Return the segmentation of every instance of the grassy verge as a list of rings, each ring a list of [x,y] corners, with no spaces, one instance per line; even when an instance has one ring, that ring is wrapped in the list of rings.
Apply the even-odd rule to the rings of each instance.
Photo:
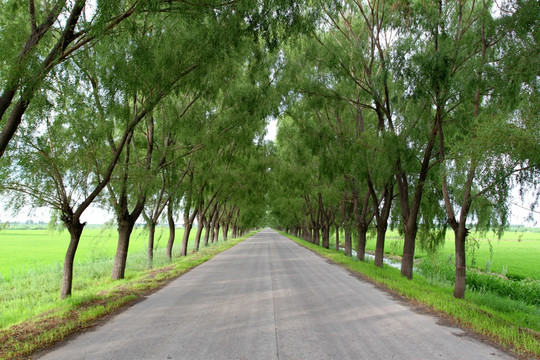
[[[446,285],[435,282],[420,276],[415,276],[413,280],[408,280],[401,276],[399,270],[386,267],[382,270],[371,263],[358,261],[346,256],[341,252],[326,249],[287,234],[281,233],[303,246],[346,268],[391,291],[428,310],[433,311],[459,325],[467,328],[490,339],[506,349],[513,351],[520,356],[540,358],[540,333],[533,328],[539,325],[540,313],[539,307],[523,304],[511,299],[507,299],[490,294],[468,293],[465,300],[455,299],[452,295],[453,291],[451,285]],[[535,324],[532,329],[526,325]]]
[[[120,309],[157,290],[175,278],[237,244],[253,234],[252,232],[246,236],[209,246],[194,254],[180,258],[175,258],[170,264],[150,270],[142,270],[138,272],[132,272],[129,279],[115,282],[109,281],[97,288],[91,293],[83,292],[63,301],[59,300],[52,305],[49,310],[31,319],[10,326],[0,330],[0,359],[23,358],[36,351],[47,347],[64,339],[69,335],[95,325],[97,320]]]

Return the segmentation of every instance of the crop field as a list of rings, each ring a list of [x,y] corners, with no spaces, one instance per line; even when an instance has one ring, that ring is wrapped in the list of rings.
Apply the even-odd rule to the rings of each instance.
[[[69,241],[69,233],[48,230],[42,227],[27,229],[15,226],[0,231],[0,328],[31,318],[59,306],[59,294],[62,275],[64,257]],[[117,234],[116,229],[104,227],[90,227],[84,230],[75,259],[73,288],[74,296],[68,301],[79,302],[92,297],[97,293],[111,287],[114,282],[110,279],[116,250]],[[138,276],[147,269],[146,253],[148,233],[143,227],[135,228],[131,238],[125,276],[125,282]],[[168,227],[157,227],[156,232],[153,266],[158,267],[170,264],[170,260],[166,258],[165,251],[168,235]],[[177,229],[173,255],[178,254],[184,229]],[[196,231],[192,231],[188,251],[192,245]]]
[[[45,228],[23,229],[17,227],[0,230],[0,280],[8,281],[29,271],[57,266],[62,266],[66,250],[69,243],[69,233],[65,231],[61,232],[49,230]],[[102,260],[114,257],[117,243],[117,232],[115,228],[99,227],[94,226],[84,230],[76,255],[75,264],[79,264]],[[145,250],[147,246],[148,233],[142,226],[133,230],[130,242],[129,253],[137,253]],[[155,249],[165,248],[168,238],[168,227],[158,227],[156,230]],[[174,251],[178,251],[184,230],[177,228]],[[196,229],[190,234],[190,238],[194,237]]]
[[[491,232],[483,235],[472,232],[468,240],[467,249],[467,262],[468,266],[484,271],[494,272],[518,279],[540,279],[540,229],[526,229],[519,231],[511,230],[504,233],[501,239]],[[402,255],[403,239],[396,231],[388,231],[385,247],[385,252],[389,255]],[[439,260],[454,263],[454,245],[453,232],[447,232],[444,246],[436,253]],[[370,236],[365,249],[374,251],[376,242],[374,236]],[[417,248],[415,254],[416,258],[428,258],[428,253]]]

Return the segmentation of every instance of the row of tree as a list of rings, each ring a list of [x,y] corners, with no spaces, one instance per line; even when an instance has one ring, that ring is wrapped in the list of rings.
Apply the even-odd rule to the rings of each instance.
[[[186,255],[188,238],[194,223],[198,224],[195,248],[214,240],[221,229],[225,237],[256,225],[265,217],[267,198],[274,224],[328,247],[330,232],[343,229],[346,252],[351,254],[352,235],[356,236],[358,257],[363,260],[368,229],[377,229],[376,264],[382,266],[385,236],[388,226],[398,227],[404,234],[402,274],[411,279],[416,243],[432,249],[441,241],[448,226],[456,233],[456,298],[465,296],[465,241],[471,224],[478,229],[503,229],[507,222],[509,189],[516,183],[536,187],[540,148],[539,102],[540,9],[536,0],[461,0],[457,1],[347,0],[297,2],[288,0],[209,0],[202,3],[181,0],[37,1],[8,0],[0,2],[0,189],[15,210],[26,204],[50,206],[72,237],[65,258],[61,298],[71,295],[74,256],[85,225],[80,218],[92,203],[113,211],[119,236],[112,278],[124,276],[130,235],[140,215],[149,226],[148,263],[152,264],[154,227],[165,216],[171,229],[167,252],[172,257],[175,215],[181,211],[185,230],[179,254]],[[267,117],[279,115],[279,133],[274,147],[262,141]]]
[[[351,255],[351,233],[357,237],[357,256],[364,260],[367,231],[372,228],[377,232],[375,265],[382,266],[386,232],[389,225],[399,228],[404,237],[401,274],[412,279],[416,244],[432,250],[444,240],[447,226],[454,232],[456,267],[454,297],[463,298],[465,293],[465,245],[469,228],[502,230],[507,225],[510,190],[514,185],[537,189],[540,160],[540,103],[538,98],[540,82],[540,8],[536,1],[399,1],[368,0],[320,2],[322,12],[317,30],[290,43],[283,49],[281,81],[284,88],[291,89],[286,100],[287,109],[280,118],[275,150],[274,183],[279,184],[271,203],[274,224],[328,248],[331,229],[335,230],[337,247],[341,228],[344,234],[345,253]]]
[[[284,1],[208,1],[201,4],[171,0],[51,1],[28,0],[26,7],[18,0],[0,2],[0,126],[0,190],[15,211],[26,205],[51,207],[54,213],[53,220],[69,230],[70,240],[64,263],[61,298],[71,296],[75,255],[85,224],[80,218],[92,203],[114,212],[118,233],[118,244],[112,272],[112,279],[123,279],[131,233],[137,220],[143,215],[149,229],[148,266],[152,265],[155,227],[165,215],[171,228],[166,254],[171,258],[175,235],[175,216],[183,210],[184,234],[179,255],[186,255],[188,239],[194,224],[198,224],[195,249],[217,240],[221,227],[224,240],[231,231],[234,237],[254,226],[265,210],[263,201],[266,177],[266,146],[263,141],[266,118],[277,110],[278,101],[271,71],[278,41],[301,25],[300,9]]]

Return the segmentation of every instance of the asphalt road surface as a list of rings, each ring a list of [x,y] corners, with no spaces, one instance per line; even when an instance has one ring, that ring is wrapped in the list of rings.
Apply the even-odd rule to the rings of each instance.
[[[177,279],[159,291],[89,332],[83,333],[43,356],[42,359],[205,359],[419,359],[510,359],[510,355],[490,346],[458,328],[450,327],[436,317],[422,313],[413,307],[365,282],[273,231],[266,229]]]

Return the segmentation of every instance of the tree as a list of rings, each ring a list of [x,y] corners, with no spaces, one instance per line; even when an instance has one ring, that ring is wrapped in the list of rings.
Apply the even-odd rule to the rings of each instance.
[[[79,92],[81,88],[90,88],[86,78],[80,68],[73,66],[58,74],[60,87],[56,92],[57,96],[43,97],[42,107],[38,111],[34,109],[29,115],[46,119],[46,128],[38,126],[36,122],[29,122],[30,126],[25,126],[16,138],[17,147],[10,150],[2,165],[2,190],[9,190],[14,201],[20,203],[30,199],[31,203],[38,206],[49,205],[57,212],[59,219],[70,233],[70,242],[65,256],[61,294],[61,299],[70,296],[72,287],[74,258],[85,223],[80,220],[83,213],[98,196],[107,184],[132,130],[140,119],[136,118],[127,124],[125,132],[121,133],[113,153],[105,155],[97,150],[103,141],[106,124],[98,123],[90,128],[83,126],[87,117],[97,116],[95,103],[83,93]],[[98,177],[94,166],[98,163],[103,166],[102,171]],[[73,112],[73,104],[77,104],[77,110]]]
[[[92,12],[86,1],[80,0],[69,2],[62,0],[47,2],[30,0],[26,8],[16,1],[3,2],[0,20],[0,43],[5,44],[0,51],[2,67],[1,78],[2,94],[0,98],[0,121],[2,128],[0,135],[0,156],[2,156],[22,121],[25,113],[38,92],[43,89],[45,80],[52,70],[90,43],[99,39],[108,34],[122,22],[142,8],[138,1],[126,2],[114,0],[105,3],[99,2],[95,10],[95,16],[85,17]]]
[[[454,19],[445,21],[448,30],[456,33],[447,44],[454,56],[451,69],[456,79],[452,85],[458,94],[457,102],[448,113],[446,124],[439,124],[439,148],[441,163],[441,185],[448,222],[454,232],[455,242],[456,268],[454,297],[464,298],[466,285],[466,259],[465,244],[468,233],[467,222],[473,217],[476,221],[476,230],[496,229],[500,233],[507,223],[507,208],[511,175],[517,173],[533,170],[538,165],[530,156],[539,145],[520,113],[515,111],[522,105],[516,100],[516,93],[526,98],[530,95],[520,90],[534,85],[535,81],[528,75],[518,74],[516,78],[512,69],[501,67],[497,62],[500,53],[504,53],[505,42],[512,41],[512,30],[508,31],[504,25],[508,17],[517,16],[517,13],[506,14],[497,19],[492,18],[492,3],[484,2],[481,6],[471,7],[461,3],[456,6]]]

